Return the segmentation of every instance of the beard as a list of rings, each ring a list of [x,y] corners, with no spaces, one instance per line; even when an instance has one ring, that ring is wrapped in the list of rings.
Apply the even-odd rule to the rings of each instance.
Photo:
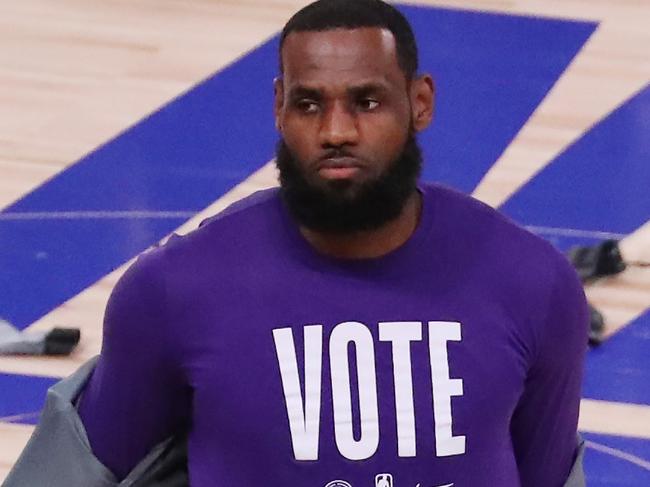
[[[276,152],[276,165],[279,171],[280,189],[281,198],[292,216],[299,224],[313,231],[329,234],[347,234],[377,229],[400,215],[409,197],[416,191],[422,165],[422,154],[412,131],[399,154],[380,175],[370,180],[359,182],[344,179],[327,181],[322,185],[316,185],[306,178],[302,169],[304,165],[296,159],[283,139],[279,141]]]

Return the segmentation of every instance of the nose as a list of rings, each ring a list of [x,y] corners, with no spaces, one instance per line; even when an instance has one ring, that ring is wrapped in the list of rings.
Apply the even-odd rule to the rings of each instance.
[[[324,112],[321,121],[320,133],[321,145],[324,147],[339,147],[345,145],[357,145],[359,134],[355,115],[348,110],[343,104],[335,103]]]

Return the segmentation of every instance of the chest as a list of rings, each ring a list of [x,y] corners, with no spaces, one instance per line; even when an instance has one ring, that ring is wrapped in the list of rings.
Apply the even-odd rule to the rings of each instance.
[[[471,449],[508,445],[510,418],[523,387],[527,367],[525,343],[517,323],[512,322],[502,304],[475,294],[428,293],[420,289],[331,289],[327,290],[286,288],[254,293],[231,300],[227,309],[205,302],[192,317],[193,328],[184,345],[194,393],[194,420],[213,442],[235,437],[242,442],[294,461],[305,462],[326,460],[365,461],[374,458],[446,458],[466,455]]]

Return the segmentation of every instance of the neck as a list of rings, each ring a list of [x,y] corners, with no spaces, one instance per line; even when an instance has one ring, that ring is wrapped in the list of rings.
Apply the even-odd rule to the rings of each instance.
[[[389,253],[404,244],[411,236],[419,224],[422,206],[422,195],[416,190],[407,200],[399,216],[380,227],[373,230],[356,232],[342,235],[317,232],[301,226],[300,231],[304,238],[319,252],[334,257],[352,259],[377,258]]]

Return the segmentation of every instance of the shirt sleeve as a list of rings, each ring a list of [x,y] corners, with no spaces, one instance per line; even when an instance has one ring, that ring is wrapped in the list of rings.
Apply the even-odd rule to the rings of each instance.
[[[181,429],[188,420],[189,396],[177,359],[178,351],[173,348],[169,335],[170,320],[167,311],[167,288],[160,256],[163,250],[156,250],[140,257],[118,282],[111,295],[105,312],[102,351],[95,370],[82,393],[79,412],[95,456],[119,478],[123,479],[136,464],[157,444]]]
[[[511,434],[522,487],[561,487],[568,477],[577,452],[577,429],[584,361],[587,345],[588,309],[582,285],[575,272],[564,258],[560,256],[562,260],[558,263],[553,286],[550,296],[547,316],[542,318],[542,327],[539,331],[539,345],[534,363],[529,370],[524,389],[511,421]]]

